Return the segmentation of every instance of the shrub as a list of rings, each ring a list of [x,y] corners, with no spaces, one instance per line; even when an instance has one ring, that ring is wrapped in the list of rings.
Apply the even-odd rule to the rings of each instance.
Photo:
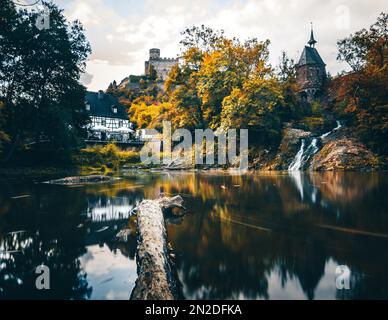
[[[324,122],[324,118],[322,117],[306,117],[302,119],[301,119],[299,123],[301,127],[305,130],[307,130],[313,132],[321,132],[324,128],[325,123]]]
[[[80,154],[76,157],[75,161],[81,165],[87,165],[97,167],[97,166],[101,167],[103,166],[111,168],[116,169],[125,164],[132,163],[138,163],[140,159],[139,153],[135,151],[126,151],[122,150],[114,144],[108,144],[104,146],[95,146],[86,148],[81,150]]]

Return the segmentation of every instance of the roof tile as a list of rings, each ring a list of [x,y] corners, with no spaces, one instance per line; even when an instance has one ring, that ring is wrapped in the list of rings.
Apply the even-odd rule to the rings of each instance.
[[[319,64],[325,66],[325,64],[320,56],[318,52],[315,48],[307,46],[305,46],[300,58],[299,63],[298,61],[298,66],[301,66],[309,64]]]
[[[102,99],[99,99],[97,92],[90,92],[88,91],[85,96],[85,100],[89,103],[90,107],[90,111],[89,112],[91,116],[96,116],[113,118],[117,118],[121,119],[128,120],[128,115],[126,111],[124,106],[121,105],[116,97],[110,94],[104,93]],[[112,106],[117,106],[117,113],[113,113]]]

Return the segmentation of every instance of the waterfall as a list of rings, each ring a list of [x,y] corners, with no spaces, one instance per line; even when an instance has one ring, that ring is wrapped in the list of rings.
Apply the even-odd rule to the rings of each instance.
[[[327,136],[331,134],[332,131],[328,131],[330,132],[325,133],[320,136],[321,139],[323,139]]]
[[[335,131],[341,128],[342,126],[341,122],[338,120],[335,122],[337,123],[337,127],[332,130]]]
[[[303,170],[304,165],[319,151],[318,145],[317,147],[318,138],[312,138],[311,142],[307,148],[305,150],[305,139],[302,139],[301,144],[301,146],[294,159],[291,163],[288,168],[288,171],[296,171]],[[328,132],[320,136],[319,139],[323,139],[332,133],[336,131],[342,127],[341,123],[340,121],[336,121],[337,126],[335,128]]]
[[[333,129],[330,131],[326,133],[321,135],[320,138],[323,139],[329,135],[333,132],[334,132],[341,128],[342,126],[341,122],[337,120],[336,122],[337,126]]]
[[[290,171],[297,171],[303,169],[303,167],[309,160],[319,149],[317,145],[318,139],[314,137],[308,147],[304,150],[305,145],[305,141],[303,138],[301,146],[293,161],[290,165],[288,169]]]
[[[305,141],[306,140],[302,139],[301,146],[299,150],[291,164],[289,166],[288,170],[291,171],[298,171],[301,165],[301,161],[303,156],[304,151]]]

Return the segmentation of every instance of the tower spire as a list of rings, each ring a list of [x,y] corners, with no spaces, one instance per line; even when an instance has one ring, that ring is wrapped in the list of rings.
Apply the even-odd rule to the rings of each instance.
[[[315,47],[315,45],[317,42],[314,38],[313,30],[313,26],[312,22],[310,22],[311,26],[311,30],[310,39],[308,42],[308,43],[310,46],[311,47]]]

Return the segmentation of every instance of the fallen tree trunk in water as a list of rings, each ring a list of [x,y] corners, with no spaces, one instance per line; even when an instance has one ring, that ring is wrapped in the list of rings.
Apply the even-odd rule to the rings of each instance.
[[[73,176],[60,179],[46,181],[46,182],[43,183],[54,184],[65,185],[86,184],[92,184],[102,182],[109,182],[114,180],[116,178],[110,177],[112,176],[96,175],[89,175],[87,176]]]
[[[172,300],[178,297],[176,287],[177,283],[170,259],[167,244],[167,235],[165,225],[164,214],[174,214],[178,211],[184,210],[183,204],[183,200],[179,195],[171,198],[164,197],[156,200],[143,200],[138,207],[137,218],[138,239],[137,258],[137,269],[138,277],[131,295],[131,299],[136,300]]]

